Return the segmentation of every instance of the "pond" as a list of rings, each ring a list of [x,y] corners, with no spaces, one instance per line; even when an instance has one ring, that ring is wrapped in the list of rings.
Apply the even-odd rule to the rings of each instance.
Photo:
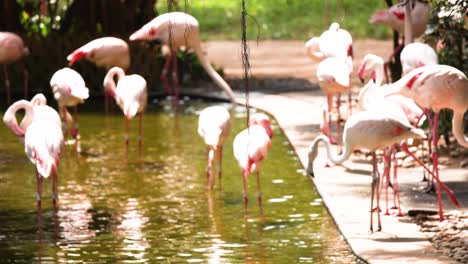
[[[261,175],[263,198],[263,216],[256,202],[256,180],[251,176],[248,180],[249,205],[245,211],[242,196],[241,171],[232,155],[232,142],[235,135],[245,127],[245,108],[217,102],[210,103],[186,99],[176,110],[166,101],[155,101],[149,105],[143,119],[143,151],[140,160],[137,153],[137,119],[130,121],[129,161],[124,160],[124,120],[118,108],[107,117],[101,112],[91,109],[101,102],[88,102],[80,108],[81,154],[77,156],[72,145],[65,146],[59,169],[59,202],[56,209],[51,204],[51,181],[45,180],[42,210],[36,209],[36,181],[33,167],[26,158],[22,144],[4,124],[0,125],[0,236],[0,258],[2,263],[84,263],[301,263],[350,263],[357,262],[339,233],[310,180],[303,175],[301,166],[292,148],[274,120],[272,124],[274,133],[272,149],[264,162]],[[206,191],[206,151],[203,141],[197,134],[198,114],[204,107],[217,104],[230,108],[233,124],[232,134],[224,148],[222,191],[216,178],[215,191]]]

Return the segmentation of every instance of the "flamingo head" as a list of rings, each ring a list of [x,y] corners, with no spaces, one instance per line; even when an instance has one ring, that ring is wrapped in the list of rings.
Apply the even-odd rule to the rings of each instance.
[[[377,23],[381,23],[387,21],[389,18],[387,10],[382,10],[375,13],[369,18],[368,22],[372,24]]]
[[[21,128],[18,124],[17,120],[16,120],[15,116],[8,113],[6,113],[3,118],[3,122],[9,127],[16,136],[20,137],[24,137],[25,133],[25,130]]]
[[[261,113],[256,113],[250,117],[249,124],[249,126],[254,125],[259,125],[263,127],[270,138],[272,138],[273,134],[269,117],[265,114]]]
[[[67,60],[69,61],[69,65],[67,66],[72,66],[75,62],[80,60],[86,58],[88,53],[81,50],[77,50],[67,56]]]
[[[155,40],[153,39],[157,38],[157,32],[156,28],[151,26],[147,26],[140,29],[133,33],[129,38],[130,41],[137,41],[141,40],[146,41]]]
[[[363,59],[361,65],[360,64],[358,75],[362,83],[364,83],[365,75],[370,74],[373,81],[375,82],[376,80],[376,76],[377,74],[376,69],[380,69],[379,68],[383,70],[384,62],[382,58],[376,55],[372,54],[367,54]]]

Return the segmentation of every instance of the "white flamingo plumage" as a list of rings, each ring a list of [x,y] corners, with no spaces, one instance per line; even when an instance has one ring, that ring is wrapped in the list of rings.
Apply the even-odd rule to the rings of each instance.
[[[403,77],[398,81],[390,85],[387,94],[399,94],[411,98],[420,106],[425,109],[426,115],[431,108],[434,112],[434,121],[429,119],[429,123],[432,128],[432,156],[435,178],[439,176],[438,165],[438,123],[439,113],[441,109],[453,109],[452,130],[453,134],[459,144],[468,149],[468,138],[464,133],[463,120],[465,112],[468,110],[468,81],[464,73],[453,67],[445,65],[429,65],[414,69]],[[441,222],[444,218],[441,200],[440,185],[438,181],[437,189],[439,204],[439,215]]]
[[[438,58],[436,53],[432,47],[424,43],[417,42],[411,43],[405,46],[402,51],[400,55],[400,59],[402,66],[402,75],[405,75],[412,70],[416,68],[428,65],[434,65],[438,64]]]
[[[346,121],[342,140],[344,148],[342,153],[338,155],[331,153],[331,148],[329,140],[326,136],[320,135],[311,143],[308,155],[308,161],[307,172],[314,177],[313,163],[317,156],[318,152],[318,145],[321,141],[325,143],[328,159],[336,164],[340,164],[349,158],[353,150],[360,149],[367,149],[373,152],[373,168],[371,188],[371,205],[370,230],[373,231],[373,215],[374,209],[373,205],[374,197],[374,193],[377,193],[377,212],[379,209],[379,194],[376,190],[379,176],[377,169],[377,164],[375,151],[399,142],[406,139],[414,137],[425,138],[425,134],[423,130],[412,126],[407,120],[399,118],[384,111],[363,111],[355,113]],[[381,230],[380,214],[378,214],[378,230]],[[441,183],[444,189],[450,194],[450,189]]]
[[[223,144],[229,136],[231,131],[230,113],[223,107],[219,106],[210,106],[201,111],[198,124],[198,134],[203,138],[206,145],[208,154],[207,175],[207,182],[208,188],[213,189],[214,183],[215,161],[218,160],[218,175],[220,188],[221,188],[222,168],[222,162]]]
[[[334,57],[327,58],[319,63],[316,74],[319,82],[319,86],[323,92],[327,95],[328,111],[328,120],[329,132],[331,129],[331,114],[333,107],[333,95],[337,95],[337,101],[338,117],[336,121],[337,126],[338,140],[340,139],[340,94],[350,89],[350,77],[351,71],[346,62],[339,58]],[[334,139],[330,138],[333,143]]]
[[[60,113],[65,122],[69,127],[71,134],[75,139],[79,139],[78,130],[78,126],[77,105],[84,102],[89,96],[89,89],[85,85],[84,81],[80,74],[72,69],[66,67],[54,73],[50,81],[50,85],[55,98],[57,101]],[[69,107],[74,107],[74,118],[72,119],[66,108]],[[74,126],[70,125],[74,122]]]
[[[11,101],[10,81],[8,76],[7,69],[7,64],[13,63],[28,55],[29,55],[29,50],[24,43],[20,36],[16,34],[9,32],[0,32],[0,64],[3,64],[3,68],[5,80],[7,101],[7,104],[10,105]],[[23,63],[24,71],[24,97],[27,98],[28,94],[27,88],[28,74],[26,69]]]
[[[314,61],[319,62],[329,57],[333,57],[344,58],[349,65],[352,70],[352,61],[353,53],[352,38],[349,32],[341,28],[338,23],[335,22],[330,25],[329,29],[325,31],[318,37],[314,37],[305,43],[306,51],[307,55]]]
[[[147,104],[147,87],[146,80],[138,74],[126,75],[122,69],[118,67],[112,67],[107,73],[104,79],[104,86],[106,91],[114,98],[116,103],[121,109],[126,119],[126,131],[125,135],[126,151],[126,158],[128,155],[128,144],[129,140],[128,135],[128,126],[129,120],[133,118],[137,114],[139,114],[139,126],[138,149],[139,156],[141,156],[142,138],[142,119],[144,110]],[[115,82],[113,77],[117,76],[117,85]]]
[[[183,46],[194,51],[203,67],[216,84],[226,92],[232,103],[236,102],[235,97],[230,87],[218,73],[213,68],[202,51],[199,33],[199,24],[196,18],[188,14],[181,12],[171,12],[158,16],[135,32],[129,37],[130,41],[135,41],[139,40],[150,41],[158,40],[163,44],[169,46],[169,53],[166,58],[166,61],[161,76],[161,78],[169,95],[171,90],[169,85],[167,75],[172,58],[172,78],[174,89],[175,97],[178,98],[179,92],[177,74],[177,57],[176,55],[177,49]]]
[[[37,204],[41,207],[42,191],[42,177],[46,178],[51,177],[52,179],[53,204],[56,205],[57,195],[57,173],[61,151],[63,144],[63,136],[60,119],[57,112],[43,103],[45,99],[42,94],[37,94],[31,102],[24,100],[17,101],[8,108],[3,118],[4,123],[18,136],[24,136],[25,151],[27,156],[36,169],[37,185]],[[20,125],[17,124],[15,114],[19,109],[23,109],[27,112]]]
[[[256,172],[257,180],[257,197],[260,208],[262,201],[260,183],[260,176],[261,162],[266,158],[271,145],[272,131],[269,118],[264,114],[258,113],[251,116],[249,122],[249,128],[246,129],[237,134],[234,140],[233,145],[234,156],[242,170],[243,192],[244,203],[247,207],[248,200],[247,193],[247,178],[250,173]]]

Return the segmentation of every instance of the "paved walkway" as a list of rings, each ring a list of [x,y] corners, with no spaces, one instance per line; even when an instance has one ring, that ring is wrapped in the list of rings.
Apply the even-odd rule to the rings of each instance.
[[[316,174],[313,180],[327,207],[355,254],[362,259],[370,263],[458,263],[437,252],[410,217],[382,216],[383,232],[369,233],[369,219],[371,171],[371,164],[360,158],[354,156],[342,165],[325,168],[325,150],[322,146],[314,167]],[[272,114],[292,144],[303,165],[306,167],[308,147],[314,137],[319,134],[320,107],[326,99],[319,89],[298,89],[278,90],[269,94],[268,89],[251,93],[250,104]],[[315,66],[304,54],[303,41],[275,41],[250,45],[252,75],[265,77],[271,75],[306,79],[315,83]],[[399,170],[402,198],[402,207],[405,213],[410,209],[425,208],[437,209],[435,196],[417,191],[421,177],[421,168]],[[223,67],[227,76],[241,76],[242,72],[238,42],[210,42],[204,45],[209,58],[215,65]],[[462,210],[468,210],[468,170],[443,168],[441,171],[442,179],[453,189],[462,205]],[[391,43],[384,41],[364,41],[355,42],[355,70],[365,53],[372,52],[381,56],[387,54],[391,47]],[[446,210],[454,208],[445,200],[444,205]],[[237,92],[238,99],[242,100],[244,96],[242,92]],[[278,51],[283,54],[278,57]]]

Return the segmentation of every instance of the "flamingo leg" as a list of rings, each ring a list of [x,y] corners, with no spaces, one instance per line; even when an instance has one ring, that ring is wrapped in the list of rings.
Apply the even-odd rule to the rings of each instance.
[[[54,207],[56,207],[57,203],[58,196],[57,187],[57,173],[56,168],[53,168],[52,171],[52,202]]]
[[[262,198],[261,186],[260,181],[260,172],[258,171],[256,172],[257,184],[257,196],[258,204],[261,216],[263,216]]]
[[[7,67],[5,63],[3,66],[3,68],[5,79],[6,92],[7,100],[7,104],[10,105],[11,103],[10,85],[10,82],[7,70]]]
[[[349,113],[348,111],[348,116],[351,116],[352,114],[352,94],[351,90],[349,90],[348,95],[348,109]]]
[[[175,95],[175,101],[178,102],[179,100],[179,84],[177,70],[178,72],[177,58],[177,54],[178,53],[174,52],[175,54],[173,57],[172,73],[172,77],[173,87]]]
[[[390,158],[391,152],[391,148],[387,148],[384,152],[384,173],[382,179],[382,186],[384,186],[383,184],[384,180],[386,180],[385,189],[385,203],[386,209],[384,215],[390,215],[389,211],[388,200],[388,191],[390,180],[390,169],[391,163]]]
[[[396,156],[396,145],[394,144],[392,148],[393,171],[394,183],[393,181],[394,195],[394,208],[398,208],[398,211],[397,216],[403,216],[403,214],[401,211],[400,195],[400,191],[398,182],[397,177],[397,170],[398,164]],[[395,196],[397,201],[396,203],[395,201]]]
[[[248,173],[250,173],[246,170],[244,171],[243,172],[242,178],[243,184],[243,198],[246,209],[247,207],[248,202],[247,191],[247,187],[246,178],[248,177]]]
[[[374,233],[374,228],[373,217],[374,211],[377,211],[378,217],[378,232],[382,229],[380,221],[380,215],[379,210],[380,212],[379,203],[378,190],[379,174],[377,168],[377,158],[374,151],[373,153],[372,151],[372,173],[371,194],[371,198],[370,219],[370,227],[369,231]],[[374,210],[374,196],[376,196],[377,207]]]
[[[41,207],[42,201],[42,177],[36,169],[36,173],[37,187],[37,207]]]
[[[413,153],[409,151],[407,146],[405,142],[400,145],[402,149],[402,150],[406,152],[409,155],[419,164],[435,179],[438,185],[442,188],[443,188],[451,202],[455,205],[456,209],[460,207],[459,203],[454,194],[452,190],[446,185],[442,182],[440,181],[439,177],[434,174],[423,162],[416,157]],[[441,206],[441,203],[439,203],[439,206]]]
[[[388,84],[389,82],[388,66],[388,62],[384,63],[384,71],[385,83]]]
[[[129,139],[129,120],[127,119],[124,121],[126,122],[125,129],[125,156],[128,161],[128,155]]]
[[[328,115],[328,124],[324,124],[324,125],[328,125],[328,129],[329,133],[330,134],[326,135],[329,139],[331,144],[337,144],[336,140],[331,136],[332,121],[332,117],[331,115],[333,107],[333,94],[327,94]]]
[[[206,175],[208,187],[209,187],[210,171],[210,157],[209,155],[210,149],[207,145],[206,151],[207,161],[206,171]]]
[[[171,62],[172,52],[168,52],[170,53],[166,56],[166,59],[162,72],[160,76],[161,81],[162,81],[168,95],[169,96],[171,96],[171,89],[168,80],[167,76],[168,74],[168,70]]]
[[[138,157],[141,158],[142,148],[142,123],[143,113],[142,111],[139,115],[139,120],[138,131],[139,129],[138,138]]]
[[[214,166],[215,150],[211,148],[210,147],[208,154],[208,166],[207,171],[208,169],[207,175],[208,179],[207,184],[208,189],[213,189],[214,185]]]
[[[220,146],[218,152],[219,150],[218,159],[218,171],[219,187],[221,191],[222,186],[221,181],[222,183],[222,162],[223,150],[223,146]]]
[[[341,94],[337,94],[337,102],[336,100],[337,108],[337,113],[336,128],[337,134],[338,152],[340,153],[342,152],[341,139],[341,115],[340,111],[341,101]]]
[[[432,144],[433,150],[432,154],[433,166],[433,172],[436,177],[439,178],[438,159],[438,127],[439,113],[437,110],[434,115],[433,130],[432,128],[433,133]],[[442,202],[440,184],[437,184],[436,187],[438,199],[439,211],[439,217],[440,221],[444,221]]]

